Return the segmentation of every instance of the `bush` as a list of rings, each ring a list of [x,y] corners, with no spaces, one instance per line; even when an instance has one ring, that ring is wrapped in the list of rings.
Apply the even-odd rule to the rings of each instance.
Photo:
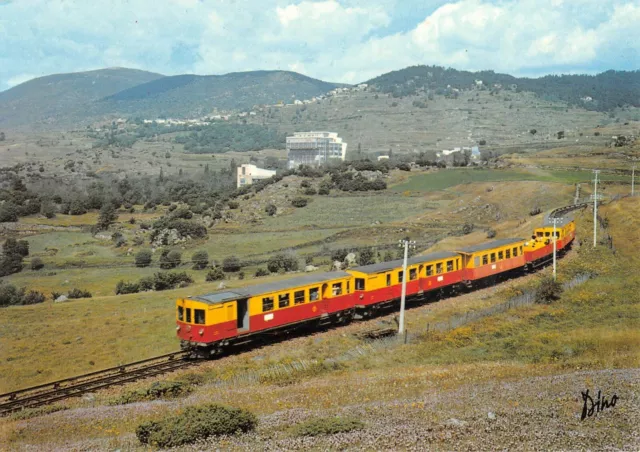
[[[174,447],[191,443],[215,435],[231,435],[240,432],[247,432],[254,429],[257,424],[256,416],[245,410],[213,404],[209,404],[198,407],[188,407],[180,414],[166,417],[162,420],[146,422],[138,426],[136,430],[136,436],[141,443],[163,448]]]
[[[208,266],[209,258],[207,251],[201,250],[195,252],[192,256],[191,260],[193,264],[193,270],[202,270]]]
[[[344,418],[337,417],[333,418],[322,418],[312,419],[297,425],[292,429],[295,436],[312,436],[327,435],[352,431],[361,429],[365,426],[360,420],[353,418]]]
[[[147,291],[154,290],[154,278],[151,276],[147,277],[144,277],[140,279],[139,284],[138,282],[140,291]]]
[[[550,277],[543,277],[538,288],[536,292],[536,303],[543,304],[549,304],[554,301],[559,299],[563,289],[561,284]]]
[[[222,280],[225,278],[225,274],[221,267],[217,266],[215,266],[208,272],[205,278],[205,281],[210,282],[215,281]]]
[[[307,188],[304,190],[304,194],[310,196],[318,194],[314,188]]]
[[[175,272],[171,273],[167,272],[158,272],[153,275],[153,290],[159,291],[173,289],[179,286],[181,287],[185,287],[190,284],[193,283],[193,279],[185,272]]]
[[[358,261],[359,265],[365,265],[374,264],[375,262],[375,255],[376,255],[375,251],[371,248],[366,248],[359,252],[359,254]]]
[[[332,261],[336,261],[343,262],[350,251],[347,249],[336,249],[331,252],[331,259]]]
[[[43,293],[31,290],[22,296],[22,305],[30,305],[35,304],[42,303],[47,299]]]
[[[76,288],[74,288],[68,293],[67,297],[70,299],[88,298],[92,298],[92,294],[88,291]]]
[[[180,265],[181,261],[181,253],[176,250],[163,250],[160,259],[160,269],[171,269],[175,268]]]
[[[270,204],[265,207],[265,212],[266,212],[268,216],[272,216],[276,214],[277,212],[277,208],[275,205],[271,204]]]
[[[291,204],[295,207],[300,208],[305,207],[308,203],[308,199],[300,197],[299,197],[292,199]]]
[[[152,254],[151,250],[143,249],[145,250],[140,250],[135,256],[135,263],[136,267],[146,267],[150,265],[152,261]]]
[[[267,269],[272,273],[276,273],[281,270],[286,271],[294,271],[298,270],[298,261],[296,257],[292,255],[288,255],[283,253],[280,253],[275,255],[270,258],[267,264]]]
[[[267,276],[271,273],[266,269],[262,268],[258,268],[256,272],[255,273],[255,277],[258,277]]]
[[[541,213],[541,211],[540,207],[535,207],[529,212],[530,216],[534,216],[537,215]]]
[[[239,207],[239,203],[235,201],[229,201],[228,204],[229,208],[233,210],[238,208]]]
[[[132,403],[143,401],[155,400],[165,398],[173,398],[188,394],[193,390],[190,384],[180,381],[159,381],[151,384],[149,387],[141,389],[129,391],[117,398],[111,401],[110,404],[117,405]]]
[[[309,181],[305,180],[303,180],[300,185],[303,188],[309,188],[310,186],[310,185]]]
[[[471,233],[473,231],[474,227],[474,225],[470,223],[465,223],[462,228],[462,233],[466,235]]]
[[[496,237],[496,231],[492,229],[489,229],[487,232],[487,238],[491,239],[492,238]]]
[[[31,260],[30,266],[32,270],[36,270],[36,271],[41,269],[44,268],[44,263],[41,258],[37,257],[33,257]]]
[[[239,259],[235,256],[231,256],[226,258],[225,258],[222,263],[222,270],[225,272],[236,272],[240,270],[241,268],[241,263]]]
[[[140,292],[140,284],[133,282],[126,282],[122,280],[117,283],[115,290],[115,295],[125,294],[136,293]]]

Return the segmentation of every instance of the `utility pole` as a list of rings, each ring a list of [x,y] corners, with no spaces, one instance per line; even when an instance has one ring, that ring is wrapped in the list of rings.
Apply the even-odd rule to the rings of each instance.
[[[601,170],[592,170],[595,174],[594,185],[594,193],[593,197],[594,207],[594,211],[593,209],[594,215],[593,220],[594,224],[593,243],[593,247],[595,248],[597,244],[597,189],[598,175],[600,171]]]
[[[398,334],[400,335],[404,334],[404,316],[405,306],[406,290],[407,270],[408,252],[409,246],[414,246],[416,241],[411,241],[407,239],[399,240],[399,245],[404,248],[403,271],[401,298],[400,314],[399,319],[399,327]]]
[[[634,162],[632,169],[632,178],[631,193],[632,198],[634,195],[634,187],[635,171],[636,165]]]
[[[557,252],[556,233],[556,226],[558,221],[563,221],[563,219],[561,218],[553,218],[553,276],[554,282],[556,279],[556,256]]]

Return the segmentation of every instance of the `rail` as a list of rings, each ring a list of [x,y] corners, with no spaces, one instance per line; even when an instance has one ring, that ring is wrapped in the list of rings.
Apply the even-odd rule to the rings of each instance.
[[[33,408],[100,389],[176,370],[192,363],[186,359],[189,353],[180,351],[97,371],[81,375],[2,394],[0,394],[0,416],[9,414],[16,411],[27,408]]]

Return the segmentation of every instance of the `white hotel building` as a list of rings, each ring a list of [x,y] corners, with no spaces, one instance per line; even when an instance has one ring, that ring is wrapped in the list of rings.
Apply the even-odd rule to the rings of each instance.
[[[293,136],[286,138],[286,147],[288,155],[288,168],[297,168],[300,164],[316,166],[329,161],[331,159],[336,159],[345,160],[347,144],[334,132],[295,132]]]

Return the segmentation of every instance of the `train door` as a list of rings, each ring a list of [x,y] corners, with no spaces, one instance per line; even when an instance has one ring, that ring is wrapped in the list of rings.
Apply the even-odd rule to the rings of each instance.
[[[326,283],[322,285],[322,297],[319,308],[320,308],[320,313],[326,313],[329,311],[329,307],[330,293],[331,295],[329,284]]]
[[[249,331],[249,317],[248,302],[248,298],[240,299],[236,301],[237,309],[237,328],[238,332],[244,332]]]

